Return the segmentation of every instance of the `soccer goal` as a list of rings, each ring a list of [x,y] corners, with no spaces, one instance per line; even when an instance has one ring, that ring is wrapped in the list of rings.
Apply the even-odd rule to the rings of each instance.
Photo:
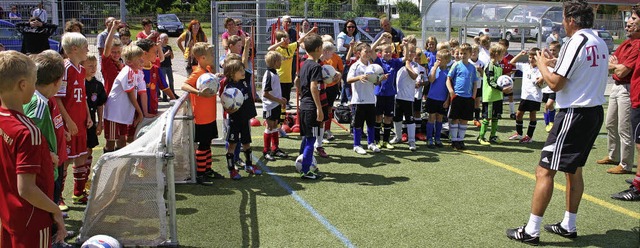
[[[95,235],[102,234],[116,238],[123,246],[178,246],[176,216],[175,183],[195,183],[194,126],[191,105],[188,99],[188,93],[180,98],[171,102],[172,106],[154,121],[140,129],[138,137],[134,142],[119,150],[102,155],[94,167],[90,196],[77,242],[81,243]]]

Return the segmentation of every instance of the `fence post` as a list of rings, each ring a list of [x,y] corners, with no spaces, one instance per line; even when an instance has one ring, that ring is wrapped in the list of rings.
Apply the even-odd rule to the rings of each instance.
[[[304,5],[304,18],[308,18],[308,1],[305,0]]]
[[[122,22],[126,22],[126,17],[127,11],[126,4],[125,0],[120,0],[120,19]]]
[[[217,4],[216,0],[212,0],[210,3],[211,17],[211,39],[212,43],[215,47],[214,52],[214,58],[219,58],[220,55],[219,52],[220,47],[219,46],[217,30],[218,28],[217,8]],[[218,59],[214,59],[215,71],[220,65]]]

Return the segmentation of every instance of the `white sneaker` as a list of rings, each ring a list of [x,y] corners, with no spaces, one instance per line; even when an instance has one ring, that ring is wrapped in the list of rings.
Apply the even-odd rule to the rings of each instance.
[[[391,144],[396,144],[400,142],[402,140],[397,136],[396,136],[388,142]]]
[[[409,144],[409,150],[412,151],[416,151],[416,146],[415,141],[410,141]]]
[[[381,152],[379,148],[378,149],[377,145],[372,143],[373,144],[369,144],[368,146],[368,150],[369,149],[375,153],[377,153]]]
[[[367,154],[366,150],[364,149],[360,146],[354,146],[353,150],[357,153],[362,155]]]

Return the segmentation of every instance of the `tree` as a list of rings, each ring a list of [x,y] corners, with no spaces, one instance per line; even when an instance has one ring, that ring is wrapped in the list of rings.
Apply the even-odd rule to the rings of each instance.
[[[401,28],[405,29],[410,27],[412,22],[415,20],[419,20],[420,18],[420,11],[417,5],[407,0],[401,0],[396,3],[397,8],[400,16],[399,20],[400,22]]]

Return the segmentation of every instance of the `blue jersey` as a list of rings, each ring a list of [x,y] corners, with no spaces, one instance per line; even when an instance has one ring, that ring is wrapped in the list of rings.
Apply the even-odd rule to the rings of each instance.
[[[453,88],[456,95],[459,96],[469,98],[473,97],[473,89],[475,86],[475,82],[479,80],[477,76],[476,69],[472,64],[468,63],[457,62],[453,66],[448,75],[451,79]]]
[[[432,68],[437,58],[436,57],[436,52],[431,52],[430,50],[426,50],[425,52],[425,56],[430,59],[429,60],[428,67],[431,68]]]
[[[442,70],[439,68],[437,68],[435,77],[436,77],[435,81],[431,84],[427,97],[428,98],[435,100],[441,101],[445,101],[447,99],[448,95],[448,90],[446,84],[447,77],[449,72],[449,68]]]
[[[396,78],[398,70],[404,66],[403,60],[399,59],[393,59],[386,61],[380,58],[375,58],[377,59],[373,62],[379,65],[383,68],[385,74],[389,74],[388,78],[380,83],[380,84],[375,86],[374,92],[376,96],[394,96],[397,94],[396,83]]]

